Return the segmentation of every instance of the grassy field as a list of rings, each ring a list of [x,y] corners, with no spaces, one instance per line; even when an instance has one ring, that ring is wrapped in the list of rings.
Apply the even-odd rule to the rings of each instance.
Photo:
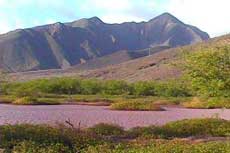
[[[51,153],[99,153],[103,152],[108,153],[167,153],[171,152],[176,153],[230,153],[230,147],[229,139],[230,133],[230,122],[219,119],[195,119],[191,120],[185,120],[169,123],[159,127],[155,126],[147,127],[139,127],[128,130],[125,130],[117,125],[99,124],[87,129],[80,129],[76,127],[60,125],[53,127],[45,125],[8,125],[0,126],[0,139],[1,137],[0,146],[6,153],[42,153],[46,152]]]

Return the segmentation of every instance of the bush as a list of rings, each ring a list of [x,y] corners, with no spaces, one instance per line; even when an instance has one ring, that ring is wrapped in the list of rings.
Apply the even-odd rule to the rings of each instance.
[[[214,97],[219,96],[229,97],[230,95],[230,47],[218,47],[220,48],[202,49],[194,53],[191,53],[186,56],[185,59],[184,75],[187,81],[190,82],[190,85],[194,92],[195,93],[200,96]]]
[[[15,147],[17,145],[16,150],[20,150],[19,146],[27,146],[31,145],[31,147],[36,147],[33,149],[37,150],[37,145],[47,147],[46,149],[57,149],[61,146],[64,146],[64,148],[69,148],[74,152],[78,152],[83,148],[87,147],[89,145],[93,145],[100,142],[96,136],[81,130],[69,128],[63,126],[57,127],[52,127],[45,125],[30,125],[25,124],[21,125],[8,125],[0,126],[0,148],[3,148],[9,150]],[[29,142],[34,142],[31,144],[27,143]],[[31,149],[29,148],[24,148],[27,149]],[[25,143],[20,143],[23,142]]]
[[[191,101],[186,102],[182,104],[184,107],[191,108],[204,108],[208,109],[217,108],[230,108],[230,98],[219,97],[205,98],[194,97]]]
[[[127,83],[124,81],[111,80],[109,81],[105,81],[103,85],[102,93],[105,94],[112,95],[116,95],[129,94],[130,88],[128,84],[129,83]]]
[[[68,146],[64,146],[64,145],[60,143],[45,145],[47,144],[40,144],[30,141],[22,141],[24,142],[19,142],[17,145],[13,147],[13,153],[70,153],[70,149],[71,150]]]
[[[111,109],[118,110],[127,110],[131,111],[129,110],[138,111],[161,111],[165,109],[163,109],[158,105],[157,105],[152,102],[140,100],[127,100],[125,101],[117,102],[112,104],[111,107]]]
[[[107,153],[229,153],[230,147],[230,143],[228,142],[215,142],[197,143],[193,143],[180,140],[155,140],[148,142],[149,143],[145,144],[144,145],[142,141],[138,141],[134,144],[120,144],[122,143],[116,144],[106,144],[88,147],[84,152],[85,153],[102,153],[100,152]]]
[[[17,98],[15,96],[3,95],[1,96],[0,97],[0,103],[4,103],[9,104],[7,103],[11,103]]]
[[[136,127],[129,130],[128,133],[129,137],[133,138],[134,136],[134,138],[139,137],[157,137],[155,138],[161,137],[160,134],[162,133],[158,132],[159,127],[155,126],[150,126],[148,127]]]
[[[54,79],[44,80],[38,80],[38,87],[40,90],[41,91],[45,93],[65,94],[80,94],[82,89],[81,88],[81,81],[80,79],[68,78],[52,78]]]
[[[186,86],[186,84],[178,80],[170,80],[172,81],[163,82],[159,82],[155,84],[155,91],[157,96],[168,97],[186,97],[191,96],[191,94],[188,88],[184,87]]]
[[[92,95],[97,94],[102,92],[102,87],[103,83],[101,81],[95,80],[82,80],[81,83],[82,90],[81,93],[87,95]]]
[[[0,148],[6,149],[6,152],[31,153],[41,153],[45,152],[50,153],[57,153],[61,152],[66,153],[86,152],[88,153],[107,152],[122,153],[124,152],[137,153],[141,152],[146,153],[150,152],[163,153],[170,152],[179,153],[183,152],[196,153],[227,153],[230,149],[230,145],[227,140],[230,135],[230,122],[219,119],[194,119],[190,120],[185,120],[173,122],[162,126],[156,126],[133,128],[128,131],[124,131],[120,126],[104,124],[102,123],[94,126],[88,129],[82,129],[68,128],[64,126],[56,127],[52,127],[45,125],[8,125],[0,126]],[[164,138],[171,139],[177,137],[181,138],[193,136],[199,137],[204,136],[213,136],[217,137],[221,136],[226,137],[226,142],[220,142],[200,143],[182,140],[163,140],[159,139],[155,140],[151,138]],[[125,141],[121,138],[129,138],[135,141]]]
[[[133,86],[133,93],[134,95],[143,96],[155,96],[156,94],[155,88],[156,84],[152,82],[144,82],[142,81],[140,82],[135,83],[131,86]]]
[[[25,97],[19,98],[14,101],[13,100],[13,104],[20,105],[31,105],[38,104],[38,102],[36,98],[28,97],[29,96]]]
[[[89,131],[97,134],[103,136],[119,136],[123,134],[124,134],[124,130],[123,128],[119,126],[114,124],[109,124],[102,123],[98,124],[88,129]]]
[[[200,136],[198,137],[205,136],[223,136],[225,137],[230,136],[230,122],[225,120],[219,119],[213,119],[209,118],[211,119],[196,119],[184,120],[173,122],[171,122],[165,125],[161,126],[140,127],[137,127],[129,130],[128,132],[131,137],[140,137],[145,136],[149,137],[164,138],[181,137],[183,138],[193,136]]]
[[[26,83],[17,84],[17,86],[13,86],[16,88],[14,89],[13,90],[14,94],[18,97],[38,97],[39,95],[39,89],[37,85],[34,84],[36,83],[30,82]]]
[[[189,96],[189,90],[183,86],[186,86],[177,81],[159,82],[144,82],[144,81],[133,83],[128,83],[124,81],[111,80],[107,81],[93,80],[83,80],[75,78],[53,78],[51,79],[42,79],[25,82],[17,83],[7,83],[2,86],[2,91],[6,94],[13,94],[19,97],[24,97],[28,96],[35,97],[42,97],[43,94],[66,94],[71,95],[75,94],[90,95],[100,94],[107,95],[125,95],[146,96],[162,96],[166,97],[166,96],[170,97]]]
[[[190,120],[186,120],[178,121],[166,124],[167,125],[162,126],[162,134],[167,136],[168,137],[178,137],[197,136],[229,136],[230,134],[230,122],[228,121],[223,120],[219,119],[192,119]]]

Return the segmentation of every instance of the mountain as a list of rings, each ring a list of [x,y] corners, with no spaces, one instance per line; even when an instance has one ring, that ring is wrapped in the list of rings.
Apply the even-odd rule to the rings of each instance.
[[[136,81],[153,80],[166,80],[180,77],[182,73],[178,66],[179,65],[183,64],[183,57],[184,53],[189,52],[195,52],[201,49],[214,49],[220,47],[226,46],[230,46],[230,34],[219,37],[213,38],[203,42],[191,45],[187,45],[182,47],[178,47],[164,50],[156,53],[152,55],[132,60],[119,64],[109,66],[97,69],[84,71],[76,71],[71,70],[64,72],[64,76],[66,74],[77,75],[83,78],[95,78],[105,80],[112,80],[116,79],[120,80],[124,80],[132,82]]]
[[[118,60],[124,60],[131,56],[129,54],[127,51],[120,51],[113,54],[89,61],[90,64],[80,64],[65,70],[44,70],[27,72],[13,73],[9,75],[12,80],[20,80],[22,81],[31,79],[44,78],[57,77],[70,76],[86,78],[95,78],[104,80],[108,80],[112,79],[121,80],[131,81],[132,82],[142,80],[165,80],[180,77],[181,75],[181,70],[174,64],[178,63],[182,64],[183,58],[184,52],[194,52],[197,50],[208,48],[213,48],[224,46],[230,46],[230,35],[224,35],[224,36],[213,38],[203,42],[185,46],[167,49],[160,51],[154,52],[152,55],[134,59],[121,63],[116,64],[105,66],[107,64],[103,65],[104,61],[110,60],[112,57]],[[99,68],[94,67],[97,63]]]
[[[141,50],[148,48],[168,48],[192,44],[209,39],[209,35],[195,27],[185,24],[169,13],[165,13],[157,17],[146,22],[137,23],[133,22],[127,22],[120,24],[107,24],[100,20],[99,18],[95,17],[87,19],[82,19],[68,23],[58,23],[31,28],[17,30],[1,35],[0,36],[0,68],[3,68],[11,72],[16,72],[36,70],[57,69],[65,69],[78,64],[85,63],[90,60],[109,55],[119,51],[124,50],[131,52]]]

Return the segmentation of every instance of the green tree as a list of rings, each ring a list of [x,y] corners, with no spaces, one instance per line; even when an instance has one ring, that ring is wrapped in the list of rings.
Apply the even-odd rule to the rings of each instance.
[[[184,71],[185,77],[190,84],[191,88],[199,95],[204,96],[208,96],[212,97],[219,96],[230,96],[230,47],[219,47],[215,48],[207,49],[202,49],[196,52],[186,55],[185,62],[185,67]]]

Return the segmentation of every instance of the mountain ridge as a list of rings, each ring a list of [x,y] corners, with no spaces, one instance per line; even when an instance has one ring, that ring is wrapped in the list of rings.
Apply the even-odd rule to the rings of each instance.
[[[97,60],[89,61],[89,63],[81,64],[66,70],[45,70],[25,72],[15,73],[9,74],[13,81],[14,80],[26,81],[26,80],[43,78],[62,77],[72,77],[89,78],[105,80],[125,80],[131,82],[139,81],[160,80],[165,80],[176,79],[181,76],[182,73],[180,68],[177,67],[177,63],[182,64],[183,58],[185,52],[194,52],[201,49],[213,49],[230,45],[230,34],[225,36],[216,37],[200,43],[185,46],[181,47],[165,49],[161,51],[155,52],[151,55],[139,58],[132,59],[128,61],[122,63],[106,66],[100,67],[100,64],[105,60],[109,59],[105,57],[100,58]],[[115,53],[113,54],[117,54],[120,56],[115,56],[116,58],[122,56],[123,59],[128,57],[124,54],[128,51],[121,51],[121,54]],[[95,63],[99,63],[99,68],[94,68]]]
[[[123,50],[133,51],[145,49],[150,47],[165,46],[174,47],[197,43],[198,42],[209,39],[209,35],[195,27],[185,24],[169,13],[165,13],[152,19],[147,22],[126,22],[119,24],[107,24],[97,17],[93,17],[88,19],[82,19],[66,23],[57,22],[57,23],[24,29],[20,29],[1,35],[0,36],[0,65],[9,71],[14,72],[49,69],[64,69],[92,59],[112,54],[118,51]]]

